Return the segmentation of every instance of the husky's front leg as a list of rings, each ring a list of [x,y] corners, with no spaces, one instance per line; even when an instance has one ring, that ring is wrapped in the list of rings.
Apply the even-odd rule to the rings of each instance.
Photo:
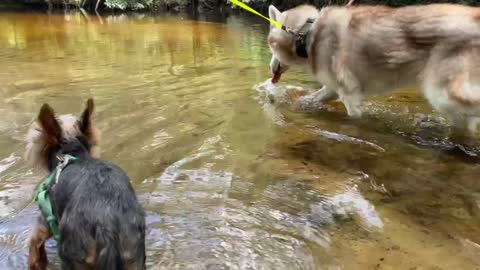
[[[297,99],[293,104],[294,109],[299,110],[309,110],[317,108],[323,103],[325,103],[338,99],[338,94],[333,90],[325,86],[322,87],[322,88],[315,92],[308,95],[302,96]]]
[[[362,104],[363,96],[360,87],[353,87],[349,89],[345,88],[346,87],[341,87],[338,92],[340,96],[340,100],[342,101],[345,106],[347,110],[348,116],[355,119],[362,117]]]
[[[337,76],[336,80],[338,85],[337,90],[341,100],[345,106],[349,117],[356,119],[361,118],[362,114],[362,110],[361,105],[363,97],[362,89],[361,85],[355,75],[346,68],[341,66],[338,66],[339,69],[336,74]]]
[[[341,99],[346,108],[349,117],[354,118],[352,119],[357,119],[361,118],[362,114],[362,110],[361,106],[362,100],[362,95],[354,91],[350,92],[352,93],[346,94],[342,94]]]

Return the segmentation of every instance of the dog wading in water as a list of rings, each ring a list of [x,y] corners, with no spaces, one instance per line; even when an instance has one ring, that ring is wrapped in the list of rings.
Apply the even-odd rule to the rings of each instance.
[[[301,66],[310,72],[324,87],[308,96],[299,98],[295,105],[301,107],[340,99],[345,106],[350,117],[359,118],[362,114],[361,103],[364,97],[384,94],[399,89],[416,87],[421,88],[425,97],[435,109],[449,118],[454,126],[462,130],[476,131],[480,118],[480,8],[448,4],[433,4],[427,5],[392,8],[384,6],[329,6],[319,10],[312,6],[301,6],[282,12],[273,6],[269,6],[269,17],[292,30],[294,34],[271,25],[268,41],[272,54],[270,68],[274,75],[272,81],[277,82],[290,66]]]
[[[98,133],[93,124],[94,102],[90,98],[80,118],[69,115],[55,116],[53,109],[47,103],[42,106],[37,120],[32,125],[27,136],[26,158],[32,166],[48,172],[50,176],[40,188],[36,198],[42,212],[35,226],[30,240],[29,255],[29,270],[46,269],[47,263],[45,248],[45,241],[54,235],[57,240],[62,270],[141,270],[145,269],[145,216],[144,211],[138,201],[129,179],[124,171],[112,163],[95,158],[98,145]]]

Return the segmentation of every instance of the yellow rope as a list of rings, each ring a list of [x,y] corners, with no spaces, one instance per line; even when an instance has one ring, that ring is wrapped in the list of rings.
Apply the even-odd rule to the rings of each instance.
[[[230,0],[231,2],[240,7],[246,10],[263,18],[269,21],[276,26],[281,29],[286,30],[286,28],[280,23],[263,15],[257,11],[250,7],[244,3],[243,3],[238,0]]]

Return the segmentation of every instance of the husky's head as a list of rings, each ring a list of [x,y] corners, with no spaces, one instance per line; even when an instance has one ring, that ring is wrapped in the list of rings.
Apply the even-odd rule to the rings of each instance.
[[[268,43],[272,53],[272,58],[270,64],[270,69],[273,75],[272,83],[275,83],[279,80],[282,74],[288,70],[291,65],[307,65],[307,59],[297,56],[294,35],[291,34],[271,24],[270,27],[270,31],[268,37]],[[308,18],[316,18],[318,15],[318,11],[315,7],[306,5],[301,6],[282,12],[272,5],[269,8],[269,17],[274,20],[277,21],[296,32],[303,26]]]

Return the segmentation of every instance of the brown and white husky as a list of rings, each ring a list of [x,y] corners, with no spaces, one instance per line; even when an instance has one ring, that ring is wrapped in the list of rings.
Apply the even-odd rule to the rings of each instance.
[[[304,100],[313,100],[318,103],[339,99],[344,103],[349,116],[359,118],[362,113],[361,104],[363,97],[381,94],[407,87],[419,87],[432,106],[451,120],[454,126],[474,132],[480,120],[480,8],[446,4],[433,4],[429,5],[394,8],[383,6],[329,6],[319,10],[312,6],[301,6],[282,12],[273,6],[269,6],[269,17],[290,28],[294,33],[301,30],[306,33],[303,42],[296,42],[296,35],[272,26],[267,41],[272,52],[271,69],[274,83],[280,79],[281,74],[294,65],[305,67],[322,84],[323,88],[297,101],[300,105]],[[299,46],[304,46],[303,55],[299,53]]]

